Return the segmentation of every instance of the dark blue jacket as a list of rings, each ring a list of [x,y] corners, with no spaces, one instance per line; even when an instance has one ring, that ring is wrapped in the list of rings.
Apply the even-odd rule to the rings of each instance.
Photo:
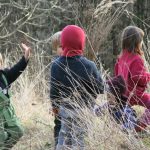
[[[51,68],[51,74],[50,79],[51,77],[50,84],[50,97],[52,104],[53,107],[59,107],[59,105],[64,105],[68,107],[72,107],[69,105],[73,105],[68,101],[65,101],[64,98],[68,98],[69,96],[73,102],[73,98],[80,106],[93,105],[94,101],[97,96],[97,94],[102,93],[104,88],[102,79],[94,62],[91,61],[82,56],[66,57],[63,56],[58,58],[52,63]]]

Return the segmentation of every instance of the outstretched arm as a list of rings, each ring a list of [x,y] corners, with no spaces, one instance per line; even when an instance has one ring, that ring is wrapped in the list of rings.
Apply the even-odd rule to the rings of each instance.
[[[31,48],[26,45],[22,43],[21,45],[24,51],[24,56],[20,59],[18,63],[13,66],[12,68],[8,69],[4,69],[5,75],[6,73],[6,79],[7,77],[8,83],[9,85],[16,80],[19,76],[25,69],[27,65],[30,55]]]

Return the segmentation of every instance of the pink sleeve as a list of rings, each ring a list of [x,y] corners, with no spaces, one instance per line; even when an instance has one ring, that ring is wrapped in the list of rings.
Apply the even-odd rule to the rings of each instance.
[[[135,60],[131,65],[130,68],[130,72],[131,78],[135,83],[139,85],[144,86],[150,81],[150,73],[147,72],[145,67],[144,65],[144,61],[141,59],[137,59],[139,60]]]

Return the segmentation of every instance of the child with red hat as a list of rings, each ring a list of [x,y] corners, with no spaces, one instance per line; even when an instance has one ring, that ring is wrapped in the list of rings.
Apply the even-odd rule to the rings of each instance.
[[[89,60],[83,56],[83,51],[85,43],[85,33],[83,29],[75,25],[68,25],[62,30],[61,39],[61,44],[63,51],[62,56],[57,59],[52,63],[51,67],[50,96],[53,108],[59,108],[59,114],[61,117],[61,129],[59,133],[58,143],[56,150],[60,150],[69,148],[72,149],[76,148],[82,150],[84,149],[83,129],[82,124],[80,121],[78,113],[82,108],[89,108],[95,105],[95,99],[99,93],[103,93],[103,81],[94,62]]]

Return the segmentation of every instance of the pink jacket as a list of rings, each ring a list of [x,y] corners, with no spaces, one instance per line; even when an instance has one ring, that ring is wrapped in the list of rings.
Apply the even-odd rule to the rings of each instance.
[[[150,80],[150,73],[148,73],[144,65],[144,61],[143,60],[139,54],[135,54],[127,51],[128,50],[124,50],[118,59],[115,65],[115,75],[122,75],[126,82],[127,88],[127,90],[125,95],[128,96],[131,94],[133,94],[134,97],[135,95],[142,100],[141,97],[142,97],[147,86],[147,84]]]

